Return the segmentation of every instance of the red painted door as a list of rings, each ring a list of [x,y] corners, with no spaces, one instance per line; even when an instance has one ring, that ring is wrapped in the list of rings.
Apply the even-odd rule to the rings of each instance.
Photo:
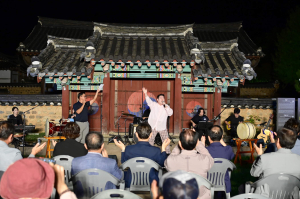
[[[128,130],[129,124],[133,122],[133,116],[125,116],[124,113],[134,115],[138,117],[142,117],[143,112],[148,108],[142,89],[144,87],[148,89],[148,94],[150,98],[154,101],[156,100],[156,96],[161,93],[165,95],[165,99],[167,104],[169,104],[172,109],[173,107],[173,99],[174,91],[173,93],[174,84],[174,80],[111,80],[111,88],[111,95],[110,93],[111,101],[111,109],[110,113],[112,113],[110,117],[110,130],[117,132],[119,124],[119,132],[125,132],[125,119],[126,121],[126,133]],[[170,132],[173,132],[173,118],[171,115],[170,120]]]
[[[213,94],[194,94],[186,93],[181,96],[183,96],[182,99],[182,128],[190,128],[191,126],[190,119],[195,115],[197,111],[200,107],[204,108],[205,112],[209,119],[212,119],[213,114],[212,111],[212,106]]]

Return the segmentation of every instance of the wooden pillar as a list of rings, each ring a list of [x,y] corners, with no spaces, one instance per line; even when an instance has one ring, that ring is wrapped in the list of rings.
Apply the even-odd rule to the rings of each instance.
[[[220,113],[221,109],[221,97],[222,91],[216,87],[215,89],[214,98],[214,117],[215,117]],[[221,121],[220,119],[214,122],[216,123],[213,124],[220,125],[220,121]]]
[[[62,118],[67,119],[69,115],[69,96],[70,98],[69,93],[69,85],[65,85],[67,86],[63,86],[62,89]]]
[[[103,89],[102,104],[102,133],[108,134],[110,130],[109,127],[110,111],[111,106],[110,105],[110,78],[109,73],[105,73],[105,77],[103,81],[104,85]],[[112,108],[111,110],[113,110],[113,106]]]
[[[181,108],[182,100],[181,93],[182,95],[181,87],[182,89],[180,74],[176,74],[175,82],[174,87],[174,107],[173,111],[174,119],[174,134],[175,134],[179,135],[181,131],[182,127],[181,126],[181,112],[182,106]]]

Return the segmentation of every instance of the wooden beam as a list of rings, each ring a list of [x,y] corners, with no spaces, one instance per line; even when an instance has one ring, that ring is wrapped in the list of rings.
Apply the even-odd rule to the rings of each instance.
[[[108,73],[106,73],[104,78],[103,81],[104,85],[103,89],[102,106],[102,133],[104,134],[108,134],[110,129],[109,130],[110,112],[110,78],[110,74]]]
[[[218,116],[221,110],[221,97],[222,91],[218,89],[220,88],[215,88],[214,99],[214,117]],[[213,123],[216,125],[220,125],[220,119],[216,121]]]
[[[182,127],[181,126],[181,99],[182,101],[181,93],[182,95],[181,88],[181,81],[180,74],[176,74],[175,82],[174,87],[174,108],[173,112],[174,116],[174,134],[175,134],[179,135],[181,131]]]
[[[66,85],[66,86],[62,88],[62,117],[63,119],[67,119],[69,115],[69,96],[70,98],[69,93],[69,85]]]

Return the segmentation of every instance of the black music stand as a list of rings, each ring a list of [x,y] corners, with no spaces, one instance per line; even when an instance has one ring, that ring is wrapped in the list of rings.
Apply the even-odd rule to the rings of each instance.
[[[119,133],[119,128],[120,126],[119,121],[122,116],[122,114],[121,114],[118,119],[117,121],[118,129],[118,135],[110,134],[108,135],[111,136],[108,141],[108,145],[110,143],[114,143],[114,139],[118,139],[116,140],[123,142],[122,138]]]
[[[36,106],[28,110],[23,112],[22,114],[24,115],[23,126],[24,126],[23,131],[23,135],[22,139],[23,137],[22,143],[23,141],[22,145],[23,143],[23,158],[24,156],[24,152],[26,143],[25,142],[25,135],[27,130],[25,129],[26,123],[26,113],[44,104],[44,103],[41,104]],[[26,146],[32,147],[34,146],[28,145]]]
[[[199,140],[201,140],[201,137],[204,135],[206,139],[206,142],[205,143],[209,146],[210,144],[208,138],[208,129],[210,129],[213,125],[213,123],[208,121],[202,121],[198,122],[198,123],[195,128],[196,131],[199,135]],[[211,119],[210,121],[212,121]]]

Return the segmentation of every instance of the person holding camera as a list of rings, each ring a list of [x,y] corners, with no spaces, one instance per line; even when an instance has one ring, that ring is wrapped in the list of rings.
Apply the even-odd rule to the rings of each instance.
[[[21,154],[21,151],[15,148],[12,148],[8,146],[13,140],[15,131],[15,128],[13,124],[8,122],[2,122],[0,125],[0,171],[6,171],[6,170],[9,166],[10,165],[19,160],[23,158]],[[42,151],[46,144],[46,143],[41,144],[41,146],[38,142],[32,149],[31,153],[29,157],[35,157],[35,155],[41,151]]]

